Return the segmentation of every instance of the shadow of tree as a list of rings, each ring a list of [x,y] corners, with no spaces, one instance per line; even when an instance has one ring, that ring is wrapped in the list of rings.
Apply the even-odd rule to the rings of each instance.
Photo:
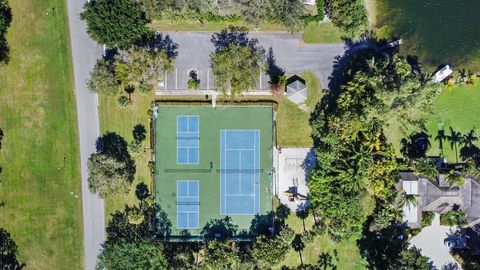
[[[126,163],[126,168],[129,173],[129,181],[133,181],[134,175],[136,171],[136,167],[135,162],[131,157],[128,151],[128,144],[125,139],[116,133],[112,132],[107,132],[97,139],[96,144],[96,148],[97,152],[101,153],[114,158],[118,161]]]
[[[229,26],[229,27],[213,34],[211,40],[215,48],[215,52],[219,52],[231,45],[246,46],[251,48],[257,52],[265,53],[265,51],[262,47],[258,45],[258,39],[248,39],[248,28],[244,27]]]
[[[155,232],[155,237],[158,239],[167,239],[170,237],[172,230],[172,223],[168,217],[167,213],[162,209],[160,205],[154,203],[153,208],[153,216],[154,214],[153,224]]]
[[[238,226],[232,222],[232,217],[227,216],[222,219],[213,219],[207,222],[203,228],[201,233],[206,240],[215,239],[219,239],[223,240],[231,238],[236,235],[238,230]]]
[[[369,262],[369,269],[391,269],[392,263],[397,261],[401,258],[400,255],[403,250],[407,249],[408,243],[406,235],[409,233],[405,232],[407,228],[406,224],[397,225],[392,223],[387,227],[383,229],[375,231],[370,230],[370,225],[373,219],[374,218],[370,217],[364,225],[364,230],[361,239],[357,240],[357,246],[359,247],[361,255]]]
[[[204,244],[203,242],[191,241],[192,242],[163,241],[164,253],[169,263],[170,269],[192,269],[197,267],[199,259],[198,255]]]
[[[272,233],[274,229],[274,215],[273,211],[267,214],[263,215],[256,214],[254,218],[255,219],[252,219],[250,228],[249,233],[251,236],[255,236],[262,235],[268,236],[272,235]]]
[[[0,17],[2,18],[0,24],[0,66],[1,66],[8,63],[10,59],[10,48],[6,39],[6,36],[7,30],[10,25],[12,21],[12,14],[11,9],[7,2],[5,1],[1,1],[0,4]]]
[[[150,193],[148,187],[144,182],[137,184],[135,194],[138,200],[142,201],[149,197],[150,195]]]
[[[11,237],[10,233],[4,229],[0,227],[0,262],[2,269],[6,269],[19,270],[25,267],[27,265],[24,263],[20,263],[17,258],[18,252],[18,247]]]
[[[168,58],[176,58],[178,55],[178,49],[179,45],[173,41],[169,34],[165,35],[159,32],[148,32],[140,41],[135,44],[136,46],[145,48],[151,51],[156,51],[160,52],[161,51],[165,52]]]
[[[286,227],[286,220],[290,214],[291,212],[291,210],[286,206],[280,203],[275,210],[275,232],[277,232]]]
[[[115,158],[120,161],[124,161],[130,158],[128,151],[128,144],[123,137],[118,134],[114,132],[107,132],[97,139],[97,151],[107,155]]]
[[[160,33],[155,33],[154,37],[151,43],[150,44],[151,47],[156,49],[160,51],[164,51],[167,55],[169,58],[173,58],[177,57],[178,53],[177,50],[179,46],[178,45],[178,44],[173,41],[169,35],[164,35]]]
[[[302,253],[301,253],[304,249],[305,248],[305,244],[302,239],[302,237],[300,234],[296,234],[291,244],[293,249],[297,252],[298,252],[300,258],[300,262],[303,266],[303,260]]]
[[[273,85],[277,85],[279,83],[280,77],[284,75],[285,71],[276,64],[276,61],[275,56],[273,52],[273,48],[271,47],[270,47],[267,54],[266,58],[267,64],[267,68],[266,72],[269,76],[270,79],[269,84]]]
[[[306,232],[306,229],[305,220],[309,215],[309,211],[308,207],[301,207],[303,208],[299,208],[296,212],[296,216],[302,220],[302,223],[304,232]]]
[[[128,216],[128,212],[131,208],[126,204],[124,212],[118,211],[112,214],[109,222],[106,228],[107,239],[106,242],[111,243],[118,243],[122,241],[135,242],[146,240],[150,239],[153,236],[154,232],[151,221],[151,215],[145,215],[142,223],[138,224],[133,224],[129,222]]]
[[[414,159],[425,157],[426,153],[429,149],[431,145],[429,139],[432,136],[422,131],[423,132],[413,133],[407,138],[403,138],[401,141],[401,147],[400,151],[405,158]]]
[[[141,142],[145,140],[146,138],[146,134],[147,132],[145,126],[141,124],[136,124],[138,125],[135,125],[132,131],[133,139],[138,142]]]

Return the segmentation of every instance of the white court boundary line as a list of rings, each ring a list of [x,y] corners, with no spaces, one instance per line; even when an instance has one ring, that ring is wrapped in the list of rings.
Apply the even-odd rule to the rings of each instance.
[[[220,150],[224,145],[223,154],[225,161],[222,158],[222,150],[219,151],[221,155],[220,160],[221,180],[220,182],[223,187],[223,213],[221,208],[219,213],[222,215],[254,215],[259,213],[259,198],[257,198],[257,193],[260,193],[260,186],[256,183],[259,183],[260,174],[257,170],[257,157],[259,163],[260,161],[259,155],[260,153],[260,129],[247,129],[243,130],[239,129],[220,129]],[[227,151],[237,151],[239,158],[239,162],[238,160],[240,166],[239,170],[241,170],[241,151],[253,151],[253,157],[254,165],[253,172],[254,170],[253,183],[253,193],[249,194],[228,194],[226,190],[227,182],[226,171],[228,171],[224,168],[227,158]],[[254,206],[253,213],[226,213],[227,196],[231,197],[238,196],[242,196],[253,197]],[[253,133],[253,143],[255,148],[258,144],[258,151],[256,148],[252,149],[231,148],[227,148],[227,134],[230,132],[246,132]],[[239,191],[241,191],[242,182],[241,178],[243,174],[239,173]],[[222,194],[222,187],[219,188]],[[222,138],[222,133],[223,135],[223,141]],[[258,166],[262,166],[260,164]]]
[[[199,154],[200,150],[200,142],[198,138],[199,138],[200,128],[200,116],[198,115],[177,115],[176,118],[176,136],[177,134],[176,142],[177,152],[176,150],[177,156],[177,164],[182,165],[198,165],[200,162]],[[196,134],[197,136],[197,147],[179,147],[179,134]],[[179,161],[179,149],[187,149],[187,162],[184,163]],[[187,123],[186,132],[183,132],[179,131],[179,119],[181,118],[185,118],[187,119]],[[197,132],[192,132],[191,133],[189,124],[190,122],[190,118],[196,118],[197,120],[197,128],[198,126]],[[198,149],[196,157],[198,162],[194,163],[190,162],[190,149]]]
[[[176,199],[177,205],[177,210],[176,208],[177,216],[177,229],[198,229],[200,224],[199,225],[200,205],[196,205],[197,209],[197,211],[179,211],[178,208],[179,198],[186,199],[196,199],[197,202],[199,202],[200,192],[200,184],[199,180],[185,180],[181,179],[183,180],[177,180],[177,201]],[[183,213],[187,214],[187,226],[185,227],[179,227],[179,213]],[[188,196],[178,196],[179,192],[179,183],[187,183],[187,192]],[[190,196],[190,182],[196,182],[197,184],[197,196]],[[197,214],[197,222],[198,226],[196,227],[191,227],[190,224],[190,213]]]

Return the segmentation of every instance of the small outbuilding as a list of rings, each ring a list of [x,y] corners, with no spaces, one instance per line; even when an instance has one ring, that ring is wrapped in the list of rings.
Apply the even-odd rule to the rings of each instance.
[[[304,80],[298,76],[295,75],[288,79],[286,89],[286,97],[294,103],[299,104],[304,103],[308,96],[308,89],[306,85]]]

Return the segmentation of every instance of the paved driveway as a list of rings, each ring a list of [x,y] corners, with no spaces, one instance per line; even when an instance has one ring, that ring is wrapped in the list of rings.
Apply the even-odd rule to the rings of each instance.
[[[80,157],[82,192],[82,196],[84,235],[84,266],[86,270],[95,269],[97,257],[100,251],[101,245],[105,239],[104,218],[104,204],[102,199],[89,191],[87,179],[88,175],[87,166],[87,161],[91,153],[95,152],[95,142],[99,135],[99,126],[97,97],[88,90],[86,84],[86,80],[90,77],[89,72],[95,64],[97,58],[101,57],[102,48],[90,39],[86,32],[86,26],[84,22],[80,20],[79,15],[82,9],[85,0],[68,0],[68,9],[72,54],[74,69],[75,89],[80,146]]]
[[[448,237],[451,232],[452,228],[447,226],[441,226],[440,223],[438,214],[435,214],[435,217],[432,223],[432,225],[424,228],[422,230],[419,234],[411,239],[410,243],[418,248],[420,247],[422,255],[426,256],[430,258],[434,266],[438,269],[443,269],[444,266],[452,263],[456,265],[456,262],[450,253],[450,249],[444,245],[444,239]],[[447,268],[450,269],[455,269],[453,268]]]
[[[306,70],[310,70],[314,72],[320,80],[322,88],[327,88],[328,77],[331,73],[333,64],[334,57],[343,53],[344,44],[304,44],[301,34],[275,33],[250,33],[249,37],[258,39],[260,44],[267,52],[272,48],[276,63],[280,68],[284,69],[286,73],[300,73]],[[212,36],[213,32],[168,32],[163,35],[169,35],[172,40],[179,45],[178,50],[178,55],[175,61],[175,70],[166,76],[165,86],[159,90],[183,90],[187,89],[188,74],[189,70],[193,69],[197,71],[199,75],[201,90],[212,90],[214,88],[210,66],[210,53],[215,49],[210,40]],[[257,88],[258,90],[267,89],[269,77],[264,74],[259,78],[260,84]]]

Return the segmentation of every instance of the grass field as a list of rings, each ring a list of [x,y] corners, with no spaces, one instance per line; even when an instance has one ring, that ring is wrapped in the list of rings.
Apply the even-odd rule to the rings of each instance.
[[[0,126],[5,134],[3,148],[0,152],[0,165],[3,169],[0,185],[0,199],[6,203],[0,210],[0,225],[10,232],[19,249],[19,260],[26,263],[26,269],[83,269],[83,247],[81,197],[74,197],[80,194],[79,154],[76,126],[75,106],[72,82],[72,67],[70,62],[68,24],[65,1],[57,0],[25,1],[9,1],[12,8],[13,20],[7,38],[11,48],[11,60],[8,66],[0,67]]]
[[[150,159],[149,138],[149,117],[147,112],[151,107],[151,103],[154,97],[135,94],[132,97],[134,104],[126,108],[120,108],[117,104],[116,98],[102,96],[99,98],[100,104],[100,108],[99,112],[101,131],[103,133],[107,131],[115,132],[125,138],[129,143],[133,138],[132,131],[134,126],[138,124],[144,125],[147,131],[147,139],[142,143],[145,150],[137,154],[131,154],[136,163],[136,170],[135,179],[131,186],[130,192],[126,194],[121,194],[110,197],[105,200],[105,207],[106,223],[109,220],[110,214],[118,210],[123,211],[125,204],[132,205],[138,205],[138,201],[135,195],[135,191],[137,184],[144,182],[149,188],[151,185],[151,179],[148,167],[148,162]]]
[[[450,127],[464,134],[473,129],[479,137],[480,133],[480,85],[472,87],[462,86],[456,86],[451,89],[444,89],[435,102],[432,114],[426,116],[428,133],[432,136],[430,139],[431,146],[428,155],[440,155],[439,143],[434,139],[437,134],[439,128],[444,128],[446,135],[450,134]],[[397,126],[394,125],[387,131],[389,139],[395,146],[397,150],[400,149],[400,140],[408,134],[401,132]],[[455,162],[455,153],[448,142],[444,142],[444,153],[449,161]]]
[[[272,32],[288,32],[290,31],[281,25],[277,24],[261,23],[257,28],[242,21],[236,22],[205,22],[201,24],[197,21],[191,21],[185,20],[173,22],[164,20],[152,22],[150,26],[152,30],[161,32],[172,31],[219,31],[226,28],[230,25],[246,27],[251,31]],[[341,31],[330,23],[318,23],[312,22],[307,25],[303,31],[304,39],[305,43],[335,43],[342,42],[341,38],[342,34]]]
[[[277,145],[281,147],[311,147],[313,143],[311,137],[311,129],[309,123],[310,114],[323,95],[321,91],[320,83],[316,77],[312,72],[305,72],[299,75],[306,81],[308,89],[308,98],[303,107],[301,108],[286,98],[284,97],[278,97],[276,98],[279,103],[279,108],[277,114]]]
[[[269,107],[221,107],[213,108],[209,106],[159,106],[155,125],[155,150],[156,154],[155,195],[156,200],[166,212],[173,225],[172,232],[177,235],[182,231],[177,229],[181,224],[177,217],[177,212],[184,208],[190,211],[198,211],[198,224],[188,231],[193,235],[197,235],[207,222],[224,217],[221,213],[227,213],[240,230],[249,230],[255,211],[262,215],[272,212],[271,178],[273,137],[273,109]],[[175,204],[181,195],[177,189],[178,180],[191,180],[198,181],[199,188],[197,196],[200,203],[198,209]],[[193,139],[177,140],[176,137],[183,136],[198,138],[198,145],[198,160],[181,165],[181,158],[187,156],[177,152],[177,146],[192,145]],[[183,125],[177,117],[183,115],[192,115],[196,117],[192,123]],[[238,130],[257,130],[257,144],[252,132],[241,131],[241,137],[234,139]],[[182,130],[192,132],[194,123],[198,123],[197,133],[177,134],[178,130]],[[238,170],[246,170],[262,169],[253,173],[237,172]],[[226,169],[232,171],[228,173],[223,173]],[[221,134],[227,129],[229,133]],[[226,182],[225,186],[220,183]]]
[[[302,252],[302,256],[304,264],[314,264],[319,260],[319,255],[323,252],[328,252],[333,258],[334,254],[334,250],[336,250],[338,255],[338,261],[333,261],[337,264],[337,269],[341,270],[345,269],[354,270],[366,269],[366,261],[361,256],[355,240],[348,240],[336,243],[332,241],[325,235],[316,236],[316,237],[313,243],[306,246]],[[303,234],[303,221],[293,213],[290,213],[286,221],[287,225],[294,230],[296,234]],[[292,249],[287,254],[285,259],[279,266],[284,265],[292,267],[300,265],[300,258],[298,253]],[[313,227],[313,218],[311,215],[305,219],[305,226],[308,231]]]

